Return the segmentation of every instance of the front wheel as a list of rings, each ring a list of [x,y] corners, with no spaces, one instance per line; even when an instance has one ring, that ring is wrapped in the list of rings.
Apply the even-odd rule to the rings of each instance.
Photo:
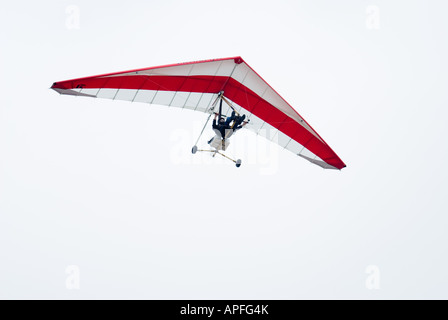
[[[196,145],[194,146],[193,146],[192,150],[192,154],[194,154],[198,151],[198,147]]]
[[[236,162],[236,167],[240,167],[242,163],[241,159],[238,159]]]

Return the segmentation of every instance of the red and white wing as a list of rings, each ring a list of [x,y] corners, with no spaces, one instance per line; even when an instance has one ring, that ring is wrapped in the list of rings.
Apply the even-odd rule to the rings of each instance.
[[[101,75],[57,82],[52,85],[52,89],[62,94],[139,102],[183,108],[204,112],[210,112],[213,103],[220,92],[224,91],[224,97],[232,103],[235,108],[251,120],[246,128],[278,144],[282,147],[324,168],[331,169],[341,169],[346,166],[339,157],[297,112],[240,57],[184,63]],[[223,113],[228,114],[232,111],[227,105],[223,103]]]

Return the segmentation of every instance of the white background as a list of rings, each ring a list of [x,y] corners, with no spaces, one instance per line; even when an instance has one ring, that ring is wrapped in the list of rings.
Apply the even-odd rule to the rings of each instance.
[[[34,298],[87,299],[108,298],[183,299],[259,299],[348,298],[367,299],[448,298],[447,219],[447,84],[447,1],[324,1],[10,1],[0,4],[0,299]],[[234,137],[229,155],[243,158],[243,166],[237,170],[230,162],[189,153],[207,116],[201,113],[135,103],[64,96],[48,89],[54,81],[165,64],[233,56],[240,55],[263,77],[311,124],[348,166],[341,171],[324,170],[243,130]],[[72,265],[80,267],[80,290],[66,289],[66,267]],[[381,288],[370,290],[366,287],[368,265],[379,267]],[[73,11],[65,12],[70,4],[79,9],[79,28],[73,28]],[[379,20],[366,9],[372,5],[380,11]],[[201,144],[213,134],[208,128]]]

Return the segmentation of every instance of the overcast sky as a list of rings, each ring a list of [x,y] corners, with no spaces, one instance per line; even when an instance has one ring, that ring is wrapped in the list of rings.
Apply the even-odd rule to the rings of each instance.
[[[448,64],[446,1],[353,0],[337,1],[10,1],[3,3],[0,13],[0,298],[85,299],[116,298],[155,299],[383,299],[448,298],[447,172],[448,148],[447,110]],[[244,160],[241,169],[227,161],[189,152],[207,118],[206,114],[154,105],[58,95],[49,88],[54,81],[145,67],[240,55],[298,111],[348,165],[343,171],[325,170],[244,130],[233,136],[228,155]],[[213,135],[208,127],[200,145]]]

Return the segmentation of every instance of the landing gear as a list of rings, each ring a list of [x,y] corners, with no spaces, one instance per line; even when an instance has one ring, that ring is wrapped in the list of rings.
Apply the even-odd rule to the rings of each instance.
[[[240,167],[242,163],[242,160],[240,159],[235,160],[222,153],[218,150],[208,150],[198,149],[195,145],[192,149],[192,153],[194,154],[199,151],[200,152],[207,152],[211,153],[212,157],[215,157],[217,153],[218,154],[227,159],[235,163],[236,167]]]

